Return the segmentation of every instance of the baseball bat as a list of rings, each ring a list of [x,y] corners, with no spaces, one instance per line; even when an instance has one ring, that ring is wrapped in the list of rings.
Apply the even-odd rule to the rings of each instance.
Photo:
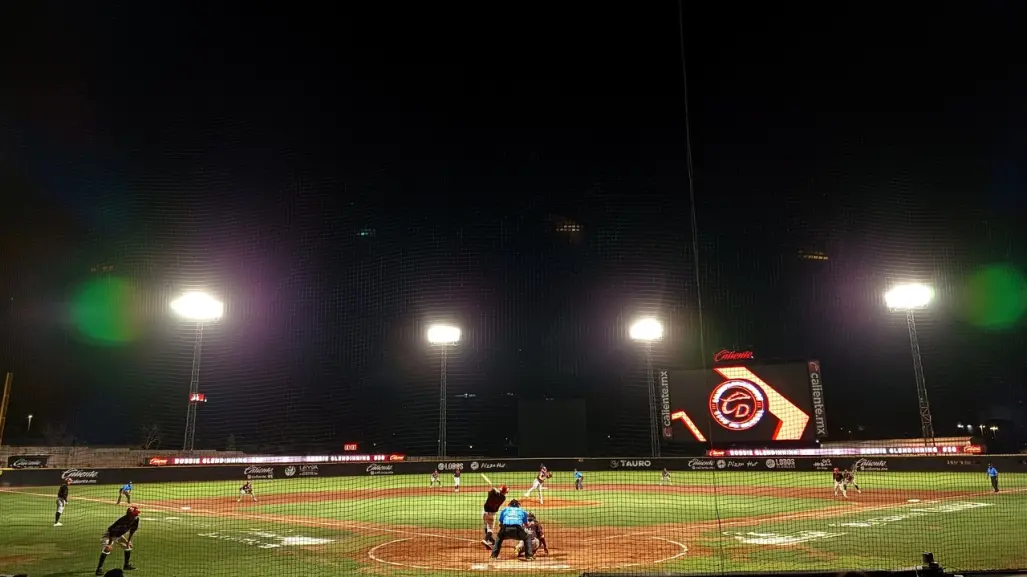
[[[486,482],[490,487],[494,485],[492,483],[486,475],[482,473],[481,476]]]

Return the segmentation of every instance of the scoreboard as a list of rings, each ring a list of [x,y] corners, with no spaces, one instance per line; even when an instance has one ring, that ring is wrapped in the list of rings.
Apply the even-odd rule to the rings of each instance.
[[[661,404],[662,434],[665,441],[675,443],[710,443],[715,446],[736,443],[758,443],[812,441],[827,434],[819,360],[775,364],[747,364],[738,359],[728,359],[708,370],[660,370],[659,377]]]

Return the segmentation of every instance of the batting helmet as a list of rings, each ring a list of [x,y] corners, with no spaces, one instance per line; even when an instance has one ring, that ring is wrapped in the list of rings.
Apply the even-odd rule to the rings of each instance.
[[[506,485],[502,485],[500,488],[500,493],[504,495],[507,494],[508,490],[508,488]]]
[[[126,514],[131,516],[134,517],[138,517],[140,514],[140,510],[136,507],[133,506],[128,508]]]

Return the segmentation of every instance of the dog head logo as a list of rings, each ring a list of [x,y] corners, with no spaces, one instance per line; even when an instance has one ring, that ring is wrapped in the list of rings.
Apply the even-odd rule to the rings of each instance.
[[[710,397],[710,411],[716,422],[726,429],[738,431],[750,429],[760,422],[766,411],[766,396],[759,387],[748,381],[735,379],[723,382],[715,388]]]

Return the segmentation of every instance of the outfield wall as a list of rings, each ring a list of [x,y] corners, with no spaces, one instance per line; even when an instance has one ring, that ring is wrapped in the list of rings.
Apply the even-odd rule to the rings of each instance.
[[[540,463],[538,459],[498,459],[494,460],[451,460],[443,462],[407,462],[347,464],[192,466],[173,467],[5,469],[0,476],[0,486],[8,487],[57,485],[64,479],[71,479],[73,484],[161,483],[166,482],[263,480],[326,477],[383,476],[403,474],[429,474],[436,468],[447,478],[455,468],[461,468],[465,474],[511,472],[536,473]],[[666,467],[669,471],[779,472],[825,472],[837,467],[866,472],[970,472],[984,475],[988,463],[993,463],[1001,473],[1027,473],[1027,456],[1020,455],[992,456],[833,458],[761,458],[603,459],[547,459],[543,461],[554,473],[566,473],[576,469],[587,472],[608,471],[658,471]]]

